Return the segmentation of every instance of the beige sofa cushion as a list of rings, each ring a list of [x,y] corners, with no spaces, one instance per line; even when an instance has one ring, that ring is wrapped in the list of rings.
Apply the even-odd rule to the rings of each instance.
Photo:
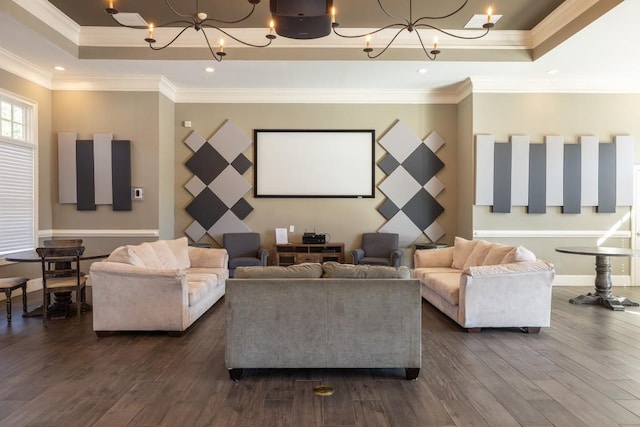
[[[228,268],[228,255],[226,249],[222,248],[208,248],[194,247],[188,246],[188,255],[190,259],[191,268]]]
[[[475,247],[479,242],[475,240],[467,240],[463,238],[459,237],[455,237],[453,253],[452,267],[462,271],[466,262]]]
[[[414,267],[418,268],[437,267],[451,267],[453,262],[453,247],[447,247],[445,248],[416,250],[414,253]]]
[[[323,267],[324,273],[322,277],[327,278],[343,278],[366,279],[381,278],[398,279],[407,279],[411,278],[411,270],[405,266],[396,267],[373,265],[364,265],[342,264],[333,261],[323,263]]]
[[[446,301],[451,304],[455,305],[459,305],[459,295],[461,272],[457,272],[455,273],[429,273],[423,276],[421,279],[427,287],[431,289],[439,295]]]
[[[237,267],[235,271],[234,278],[241,278],[245,279],[250,278],[318,278],[322,277],[323,268],[321,264],[317,263],[303,263],[289,266],[245,266]]]

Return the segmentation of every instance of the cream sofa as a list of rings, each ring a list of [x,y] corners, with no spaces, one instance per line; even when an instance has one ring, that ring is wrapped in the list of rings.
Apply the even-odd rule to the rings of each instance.
[[[467,240],[456,236],[454,246],[440,249],[416,250],[414,254],[414,275],[420,280],[422,297],[470,332],[476,332],[486,327],[520,327],[531,333],[538,333],[541,327],[548,327],[550,323],[551,299],[551,287],[555,272],[552,263],[536,259],[535,255],[525,248],[509,246],[480,240]]]
[[[360,266],[332,263],[311,263],[285,267],[238,267],[233,278],[228,280],[225,299],[226,311],[226,365],[232,379],[240,379],[245,368],[405,368],[406,379],[414,379],[418,376],[421,363],[421,302],[419,281],[410,277],[410,270],[406,267]]]
[[[93,328],[98,336],[108,335],[112,331],[167,331],[171,335],[179,335],[184,331],[219,300],[225,294],[225,284],[228,277],[228,256],[225,249],[189,247],[185,237],[174,240],[165,240],[119,247],[105,261],[93,263],[90,268],[90,275],[92,288]]]

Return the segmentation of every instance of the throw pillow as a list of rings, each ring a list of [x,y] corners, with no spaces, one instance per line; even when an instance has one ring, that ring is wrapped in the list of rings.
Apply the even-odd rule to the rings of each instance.
[[[174,253],[169,246],[165,240],[159,240],[154,242],[149,243],[156,255],[157,260],[161,267],[161,269],[179,269],[179,263]]]
[[[472,251],[467,258],[464,264],[463,269],[464,270],[468,269],[469,267],[483,265],[484,261],[488,254],[492,244],[488,242],[483,240],[479,240]]]
[[[518,262],[535,261],[536,257],[534,253],[527,249],[522,246],[517,246],[519,247],[514,248],[506,255],[501,262],[501,264],[504,264]]]
[[[156,252],[150,243],[146,242],[141,244],[133,246],[133,245],[128,247],[129,251],[137,256],[137,260],[140,262],[132,265],[134,265],[151,269],[161,269],[165,268],[158,259]]]
[[[188,240],[185,236],[177,239],[171,240],[163,240],[166,244],[173,253],[178,263],[178,268],[187,269],[191,267],[188,248]]]
[[[304,263],[288,266],[244,266],[236,268],[234,278],[251,279],[256,278],[318,278],[322,277],[322,265],[318,263]]]
[[[431,249],[419,249],[414,252],[414,264],[415,268],[430,267],[451,267],[453,256],[453,247],[445,247],[447,248]]]
[[[366,279],[382,278],[397,279],[407,279],[411,278],[411,270],[405,266],[396,267],[372,265],[364,265],[342,264],[331,261],[323,263],[322,267],[324,272],[322,278],[343,278]]]
[[[498,243],[493,243],[485,259],[484,260],[483,265],[496,265],[500,264],[505,257],[510,251],[514,249],[514,247]]]
[[[106,260],[108,262],[115,262],[127,264],[137,266],[144,266],[142,262],[139,258],[134,252],[130,250],[130,246],[120,246],[113,251]]]
[[[455,237],[453,255],[453,260],[452,267],[456,269],[463,270],[465,265],[466,261],[478,242],[473,240],[467,240],[463,238],[459,237]]]

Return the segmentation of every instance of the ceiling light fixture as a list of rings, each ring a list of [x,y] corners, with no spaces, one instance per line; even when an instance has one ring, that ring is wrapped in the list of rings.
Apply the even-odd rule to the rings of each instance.
[[[228,37],[246,46],[260,48],[269,46],[276,37],[274,33],[274,24],[272,20],[270,24],[269,33],[265,36],[268,41],[263,44],[255,44],[244,41],[226,31],[219,26],[221,24],[237,24],[249,18],[254,13],[256,5],[262,0],[247,0],[251,5],[251,9],[248,14],[241,18],[234,20],[227,21],[208,17],[208,14],[200,11],[199,0],[195,0],[195,8],[196,12],[192,14],[184,14],[175,9],[168,0],[164,0],[165,5],[180,19],[159,25],[148,23],[137,14],[133,13],[120,13],[114,6],[114,0],[109,0],[108,6],[105,10],[120,26],[137,29],[144,29],[148,30],[148,36],[144,40],[148,43],[150,48],[154,50],[162,50],[172,45],[187,29],[192,28],[197,31],[201,31],[209,50],[216,61],[220,62],[227,53],[224,50],[224,38],[219,39],[218,50],[214,52],[204,28],[214,29]],[[164,27],[174,27],[178,28],[183,27],[174,38],[167,43],[161,46],[155,46],[156,40],[154,37],[154,29]],[[135,19],[136,20],[143,25],[136,25]],[[129,15],[120,17],[119,15]]]
[[[365,37],[365,47],[363,50],[369,58],[374,59],[385,53],[404,30],[410,33],[415,32],[423,51],[430,60],[435,60],[437,56],[441,52],[438,48],[438,39],[434,38],[432,49],[428,50],[423,41],[418,29],[431,29],[451,37],[459,39],[472,40],[481,38],[487,35],[490,29],[495,26],[495,20],[492,21],[492,10],[489,6],[486,16],[486,21],[482,25],[484,32],[478,35],[467,36],[453,33],[426,22],[428,20],[442,20],[453,16],[462,10],[467,4],[469,0],[464,0],[461,6],[449,13],[439,16],[424,16],[413,20],[413,0],[409,0],[409,14],[408,18],[390,14],[383,5],[381,0],[377,0],[378,5],[384,14],[393,19],[398,19],[403,21],[387,25],[383,27],[363,34],[353,35],[341,34],[335,29],[340,25],[336,21],[336,9],[332,8],[331,15],[333,32],[338,36],[344,38],[358,38]],[[374,54],[371,45],[371,36],[388,29],[399,29],[396,33],[386,45],[379,52]]]

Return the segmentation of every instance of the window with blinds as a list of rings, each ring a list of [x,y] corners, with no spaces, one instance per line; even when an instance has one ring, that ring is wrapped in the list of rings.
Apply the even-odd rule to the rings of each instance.
[[[34,107],[0,91],[0,255],[18,251],[33,249],[35,244],[35,151],[36,145],[34,139]]]

